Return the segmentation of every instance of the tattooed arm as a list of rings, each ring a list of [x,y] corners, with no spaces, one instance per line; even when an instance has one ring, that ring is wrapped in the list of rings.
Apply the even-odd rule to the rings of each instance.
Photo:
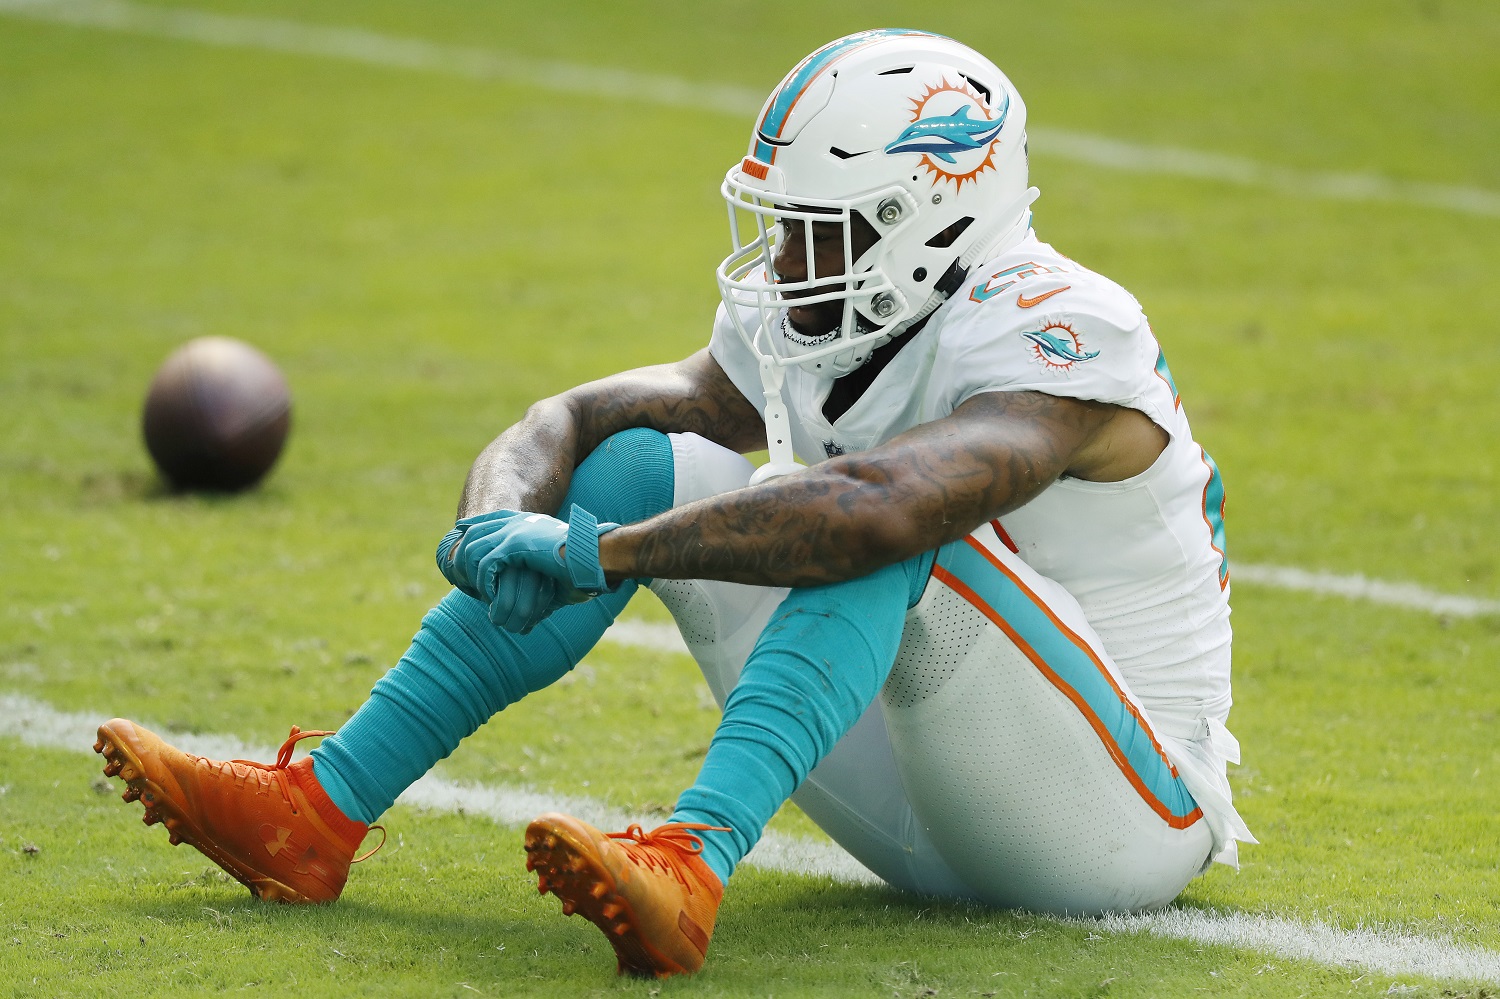
[[[1118,479],[1146,468],[1165,445],[1164,434],[1137,411],[1032,392],[992,392],[969,399],[949,417],[919,426],[870,451],[831,459],[790,476],[676,508],[657,517],[609,532],[600,539],[600,562],[611,582],[638,576],[661,578],[708,578],[764,585],[809,586],[853,578],[965,536],[982,524],[1028,502],[1064,472],[1088,479]]]
[[[459,519],[504,509],[557,513],[577,464],[613,433],[635,427],[648,427],[664,432],[693,432],[739,452],[764,447],[764,427],[757,410],[743,397],[705,348],[680,362],[629,371],[589,383],[532,405],[521,421],[504,432],[478,456],[467,477],[458,511]]]

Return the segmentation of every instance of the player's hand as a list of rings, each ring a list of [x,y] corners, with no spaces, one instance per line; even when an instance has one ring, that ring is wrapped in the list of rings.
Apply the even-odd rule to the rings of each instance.
[[[477,584],[478,563],[499,541],[499,534],[504,524],[516,515],[516,511],[502,510],[496,512],[459,520],[440,542],[436,554],[437,567],[449,582],[466,594],[477,599],[485,599]]]
[[[598,536],[618,526],[612,523],[598,524],[591,514],[574,505],[569,524],[547,515],[505,510],[459,521],[438,547],[437,559],[440,570],[455,586],[489,605],[491,621],[508,630],[525,633],[560,606],[585,600],[609,589],[598,561]]]
[[[611,523],[601,524],[587,511],[574,504],[567,522],[541,514],[515,514],[508,518],[493,539],[493,546],[477,563],[475,581],[483,589],[487,578],[499,567],[522,567],[550,577],[565,591],[578,591],[590,597],[610,590],[599,563],[598,538],[619,525]]]
[[[552,577],[520,566],[506,567],[497,563],[481,570],[480,565],[504,539],[504,528],[515,519],[532,515],[510,510],[503,510],[461,520],[442,540],[436,554],[438,567],[448,581],[468,595],[486,604],[491,621],[499,627],[515,633],[526,634],[559,607],[571,601],[573,594],[559,594],[559,587]]]
[[[562,606],[588,598],[574,591],[564,592],[552,578],[522,567],[506,567],[498,570],[492,577],[492,596],[488,599],[490,620],[498,627],[517,634],[527,634],[539,623]]]

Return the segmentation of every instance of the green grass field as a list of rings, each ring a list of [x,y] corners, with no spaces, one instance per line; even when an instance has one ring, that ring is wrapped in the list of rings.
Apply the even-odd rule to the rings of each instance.
[[[315,26],[764,92],[816,44],[857,28],[910,23],[965,39],[1002,64],[1028,100],[1038,233],[1074,258],[1121,281],[1145,303],[1198,433],[1228,480],[1230,563],[1362,575],[1480,600],[1500,599],[1500,391],[1500,201],[1500,8],[1483,2],[970,4],[935,13],[883,0],[756,9],[702,0],[665,6],[263,1],[0,3],[0,697],[275,746],[291,725],[334,728],[357,706],[446,587],[431,564],[470,460],[535,398],[609,371],[682,357],[705,342],[726,235],[717,182],[746,146],[750,115],[666,104],[564,73],[534,83],[436,65],[380,66],[371,37],[357,59],[266,44]],[[0,995],[184,995],[257,989],[311,995],[1105,996],[1500,996],[1497,978],[1438,967],[1414,973],[932,902],[873,887],[744,867],[727,894],[707,971],[691,980],[620,982],[598,932],[534,893],[515,829],[480,817],[396,807],[385,819],[392,839],[331,908],[262,906],[191,850],[174,849],[104,782],[89,747],[30,744],[0,724]],[[1209,918],[1262,917],[1474,947],[1500,968],[1500,615],[1448,616],[1242,582],[1235,586],[1237,800],[1262,843],[1190,885],[1175,908]],[[496,718],[439,768],[450,779],[592,798],[649,817],[691,780],[716,720],[690,659],[606,642],[574,677]],[[292,384],[297,408],[289,451],[262,489],[233,499],[170,495],[157,484],[139,438],[140,403],[153,371],[182,340],[209,333],[242,337],[274,356]],[[1348,173],[1491,192],[1476,210],[1316,196],[1311,186],[1114,169],[1049,150],[1049,131],[1244,158],[1309,177]],[[816,836],[805,818],[784,811],[774,829]],[[666,612],[643,596],[630,614],[661,622]]]

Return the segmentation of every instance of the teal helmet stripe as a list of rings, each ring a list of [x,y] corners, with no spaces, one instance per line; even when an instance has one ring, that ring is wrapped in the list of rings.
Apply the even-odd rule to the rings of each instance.
[[[773,163],[777,148],[764,137],[779,137],[795,104],[812,81],[839,59],[856,49],[892,37],[931,34],[909,29],[875,29],[850,35],[831,42],[809,55],[789,76],[773,96],[755,134],[754,158],[765,163]]]

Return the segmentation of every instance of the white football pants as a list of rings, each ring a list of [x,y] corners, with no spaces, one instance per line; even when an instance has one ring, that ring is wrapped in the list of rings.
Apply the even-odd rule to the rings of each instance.
[[[1033,571],[986,527],[941,553],[922,599],[907,615],[900,652],[880,698],[812,772],[792,799],[835,841],[887,883],[917,893],[973,898],[999,906],[1073,915],[1164,906],[1207,865],[1213,841],[1207,821],[1169,762],[1146,716],[1069,592]],[[721,707],[760,632],[788,590],[697,580],[656,582],[652,587],[670,611]],[[676,472],[674,506],[741,487],[754,469],[743,457],[692,434],[671,436]]]

